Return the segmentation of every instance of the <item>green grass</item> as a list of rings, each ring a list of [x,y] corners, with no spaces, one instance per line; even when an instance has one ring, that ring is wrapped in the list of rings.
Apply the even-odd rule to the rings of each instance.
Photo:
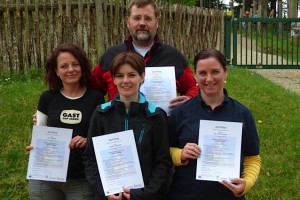
[[[229,92],[230,96],[236,99],[251,109],[256,121],[260,139],[261,147],[262,166],[259,178],[255,186],[246,194],[247,200],[299,200],[300,172],[300,164],[299,160],[300,156],[300,96],[287,90],[256,74],[243,69],[230,67],[228,79],[226,86]],[[8,81],[1,77],[0,82],[0,145],[1,149],[0,154],[0,200],[7,200],[28,199],[27,184],[26,176],[28,161],[28,157],[24,147],[30,143],[32,124],[32,115],[35,111],[40,93],[46,89],[42,79],[28,79],[24,78],[16,81],[14,77]]]
[[[0,199],[15,200],[19,199],[21,200],[28,199],[27,184],[26,176],[28,161],[28,157],[25,150],[26,145],[30,144],[31,131],[32,127],[32,114],[36,112],[37,102],[40,94],[45,88],[41,79],[23,79],[16,81],[14,79],[0,79],[0,86],[0,145],[1,149],[0,154]]]
[[[280,86],[274,84],[270,81],[254,73],[251,73],[243,69],[229,68],[229,77],[227,86],[230,95],[251,109],[256,120],[260,139],[261,148],[262,166],[260,176],[256,184],[247,195],[248,199],[259,200],[277,199],[284,200],[288,200],[299,199],[300,169],[299,157],[300,157],[300,104],[300,96],[286,90]]]

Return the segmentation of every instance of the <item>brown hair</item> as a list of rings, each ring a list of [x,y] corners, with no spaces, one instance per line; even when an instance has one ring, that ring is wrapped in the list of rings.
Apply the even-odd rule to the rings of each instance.
[[[154,9],[155,13],[155,17],[159,17],[160,15],[160,11],[154,0],[132,0],[129,4],[128,6],[126,15],[129,17],[131,14],[131,10],[133,6],[136,6],[138,8],[142,8],[148,5],[151,5]]]
[[[46,64],[46,73],[45,82],[50,87],[48,88],[56,91],[62,88],[62,81],[58,78],[56,73],[57,65],[57,59],[60,53],[67,52],[73,55],[78,61],[80,65],[81,69],[82,75],[80,79],[80,84],[83,85],[87,85],[90,79],[91,65],[90,61],[89,61],[85,52],[82,48],[74,44],[68,43],[70,44],[64,44],[54,49],[47,61]]]
[[[141,77],[144,72],[145,74],[145,69],[146,65],[144,60],[143,57],[136,53],[130,52],[123,52],[119,54],[112,60],[110,71],[113,78],[117,73],[120,67],[125,64],[129,64],[132,68],[136,70]]]
[[[204,60],[208,58],[214,58],[220,63],[224,70],[225,72],[227,69],[227,64],[225,56],[219,51],[215,49],[203,49],[200,53],[196,54],[195,58],[194,59],[194,69],[196,73],[196,66],[198,61],[200,60]]]

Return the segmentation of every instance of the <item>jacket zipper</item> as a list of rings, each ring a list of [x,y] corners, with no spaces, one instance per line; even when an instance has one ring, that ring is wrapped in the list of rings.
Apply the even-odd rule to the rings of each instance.
[[[141,144],[143,138],[146,125],[146,123],[143,123],[139,136],[138,143]],[[128,114],[126,114],[125,119],[125,125],[124,123],[125,128],[123,129],[128,130],[128,125],[129,121],[128,118],[129,120]]]
[[[128,117],[129,119],[128,114],[126,114],[125,119],[125,131],[128,130]]]
[[[146,128],[146,123],[143,123],[143,125],[139,135],[138,143],[141,144],[144,134],[145,126]]]

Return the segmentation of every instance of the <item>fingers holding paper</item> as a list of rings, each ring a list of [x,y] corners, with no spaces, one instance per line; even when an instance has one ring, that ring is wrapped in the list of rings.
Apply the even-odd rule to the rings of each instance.
[[[233,192],[234,195],[238,197],[242,195],[245,189],[245,180],[241,178],[233,178],[231,182],[226,180],[224,180],[220,183],[222,184],[226,187]]]
[[[199,156],[201,151],[199,146],[197,144],[193,143],[187,143],[184,147],[181,154],[181,160],[184,162],[188,161],[190,159],[197,159]]]
[[[30,146],[26,146],[26,151],[29,156],[30,152],[33,148],[33,146],[29,145]]]
[[[130,194],[130,189],[128,188],[124,188],[123,190],[123,194],[126,199],[129,200],[131,199]]]
[[[81,136],[78,135],[73,138],[72,139],[69,146],[70,146],[71,149],[76,148],[84,148],[86,146],[87,140],[87,139]]]
[[[107,200],[122,200],[122,193],[117,194],[119,195],[109,195],[107,198]]]

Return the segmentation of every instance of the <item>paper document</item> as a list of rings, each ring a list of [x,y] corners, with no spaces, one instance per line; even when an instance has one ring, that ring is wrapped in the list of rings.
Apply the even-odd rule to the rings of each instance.
[[[204,120],[200,120],[199,137],[198,145],[200,146],[201,150],[200,156],[197,160],[196,180],[201,180],[216,181],[227,180],[229,181],[233,178],[240,178],[240,159],[241,149],[242,127],[242,123],[234,122],[216,121]]]
[[[167,66],[163,67],[146,67],[146,72],[145,81],[142,85],[140,89],[140,91],[144,94],[145,94],[147,100],[152,103],[161,108],[164,109],[168,116],[169,115],[170,115],[169,103],[171,99],[175,98],[177,96],[176,89],[176,84],[175,71],[174,66]]]
[[[49,181],[66,182],[67,173],[70,153],[69,144],[72,138],[72,129],[58,128],[43,126],[33,126],[31,144],[33,148],[30,152],[28,168],[27,175],[27,179],[42,180]]]
[[[142,175],[138,156],[133,132],[132,130],[127,130],[129,131],[124,131],[106,135],[94,137],[92,138],[99,172],[103,187],[105,195],[106,196],[122,192],[124,188],[143,188],[144,184]]]

